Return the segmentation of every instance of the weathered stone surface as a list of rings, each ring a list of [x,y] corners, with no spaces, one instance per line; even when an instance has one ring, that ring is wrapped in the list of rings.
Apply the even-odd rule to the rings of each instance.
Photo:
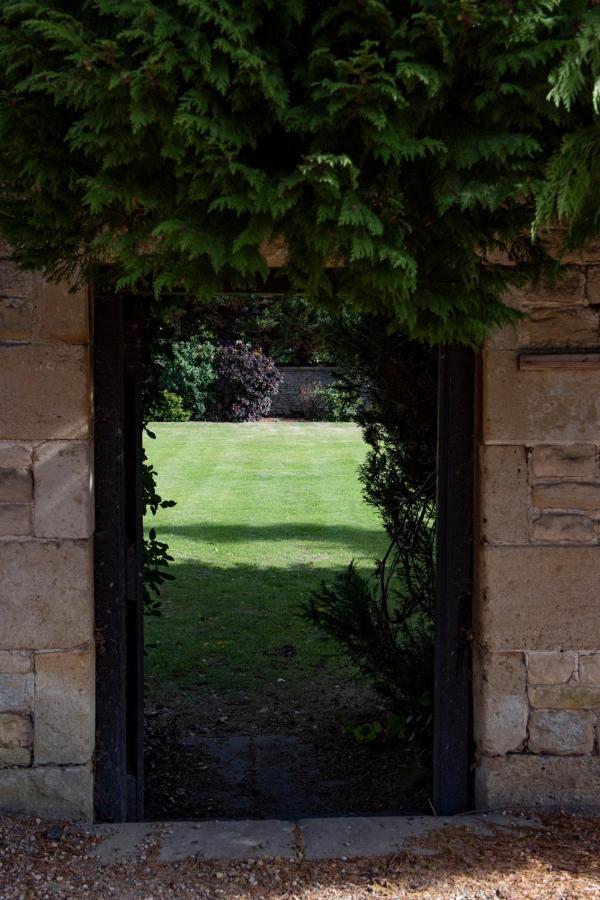
[[[600,706],[600,685],[586,684],[572,682],[567,684],[557,685],[533,685],[529,687],[529,698],[532,707],[540,709],[591,709]]]
[[[30,340],[32,333],[33,312],[30,298],[15,296],[0,293],[0,341],[26,341]]]
[[[38,275],[20,269],[13,263],[9,260],[3,258],[0,262],[0,295],[6,295],[25,298],[31,297],[36,284],[40,279]]]
[[[10,469],[0,468],[0,503],[12,503],[29,502],[32,498],[32,474],[30,469]]]
[[[554,280],[546,278],[536,284],[532,283],[522,288],[513,288],[506,293],[505,303],[512,308],[528,314],[544,309],[569,310],[587,306],[585,272],[579,268],[572,267],[565,270],[561,276]]]
[[[92,548],[89,542],[70,541],[52,542],[22,540],[13,542],[0,542],[0,608],[2,612],[2,626],[0,630],[0,649],[56,648],[67,645],[78,646],[91,640],[93,595],[92,572]]]
[[[511,292],[519,297],[519,308],[526,311],[543,308],[568,308],[586,305],[586,282],[585,273],[579,268],[574,267],[566,269],[562,275],[555,280],[543,279],[538,283],[532,283],[524,288]]]
[[[592,654],[581,654],[579,664],[579,676],[582,684],[600,685],[600,653]]]
[[[293,853],[294,839],[293,822],[277,820],[248,821],[236,820],[226,822],[214,821],[173,823],[173,836],[163,841],[159,858],[161,862],[173,862],[189,858],[195,845],[195,858],[213,859],[218,858],[228,859],[272,857],[288,857]]]
[[[35,722],[34,757],[36,764],[74,764],[86,762],[92,757],[94,742],[94,691],[93,660],[92,653],[88,650],[79,652],[36,653]]]
[[[33,674],[2,674],[0,677],[0,712],[26,712],[30,711],[33,703],[34,685],[34,679]]]
[[[505,651],[521,648],[533,651],[600,646],[600,604],[598,600],[598,581],[600,570],[600,546],[550,546],[538,545],[527,547],[485,546],[481,554],[479,597],[475,605],[476,635],[478,641],[487,645],[490,650]]]
[[[24,468],[30,468],[32,461],[32,445],[24,443],[11,441],[0,441],[0,468],[6,468],[10,469],[15,468],[19,469]]]
[[[554,369],[531,371],[518,369],[517,354],[502,350],[491,350],[483,353],[483,442],[514,444],[591,443],[597,441],[600,416],[600,370]]]
[[[34,453],[35,498],[33,522],[35,536],[52,538],[56,537],[87,538],[93,533],[93,510],[91,444],[86,441],[51,441],[38,446]]]
[[[15,536],[25,536],[31,533],[31,504],[6,504],[2,503],[0,506],[0,537]]]
[[[52,345],[6,345],[1,348],[0,381],[0,434],[3,438],[21,440],[78,439],[86,438],[89,430],[90,406],[89,362],[87,348],[79,345],[56,344]]]
[[[528,684],[562,684],[568,682],[574,674],[577,661],[575,653],[561,652],[542,652],[527,654]]]
[[[31,747],[33,738],[33,732],[31,718],[27,716],[6,713],[8,714],[0,714],[0,748],[4,749],[23,748]]]
[[[0,651],[0,674],[24,674],[32,671],[33,666],[32,654],[20,651]]]
[[[90,764],[84,766],[46,767],[36,767],[21,770],[7,769],[0,770],[0,800],[3,811],[22,814],[31,814],[52,818],[91,821],[93,813],[92,790],[93,782]]]
[[[566,234],[565,229],[558,227],[554,227],[544,230],[543,237],[548,253],[565,264],[576,265],[585,265],[593,263],[600,263],[600,240],[590,240],[584,246],[572,249],[565,249],[566,239]]]
[[[478,809],[496,809],[504,807],[543,808],[550,810],[564,809],[576,812],[600,813],[600,756],[566,756],[511,755],[504,757],[483,757],[476,773],[476,804]]]
[[[475,708],[475,741],[480,752],[489,755],[500,755],[521,750],[526,738],[529,709],[526,692],[526,671],[523,654],[519,653],[485,654],[481,653],[475,656],[474,696]]]
[[[493,330],[485,342],[488,349],[498,349],[513,350],[517,348],[519,344],[519,338],[518,323],[513,323]],[[506,304],[511,305],[507,298],[503,298]]]
[[[28,748],[4,748],[0,747],[0,768],[7,767],[28,767],[31,763],[31,750]],[[2,798],[0,795],[0,806],[2,803]]]
[[[531,715],[529,723],[529,738],[528,747],[531,752],[555,755],[572,754],[587,754],[593,752],[594,742],[594,721],[593,714],[589,712],[566,710],[534,710]]]
[[[534,476],[540,478],[568,478],[591,479],[600,477],[597,449],[594,444],[569,444],[565,445],[546,446],[542,445],[534,447],[532,454]]]
[[[587,271],[587,296],[589,304],[596,306],[600,305],[600,266],[589,267]],[[600,260],[600,252],[598,256]]]
[[[298,824],[301,833],[305,859],[310,860],[359,858],[397,854],[411,846],[415,848],[421,838],[436,830],[448,827],[452,822],[451,818],[423,816],[385,816],[337,818],[333,817],[301,819]],[[466,828],[479,826],[483,819],[477,822],[467,816]]]
[[[527,543],[529,539],[529,525],[528,521],[529,495],[526,452],[525,447],[515,446],[487,446],[480,448],[480,461],[482,532],[483,539],[492,543]]]
[[[533,520],[532,525],[532,539],[538,541],[584,543],[594,540],[595,534],[593,521],[585,516],[564,514],[545,514]]]
[[[84,343],[89,340],[89,304],[87,290],[82,290],[72,293],[66,283],[57,284],[39,281],[34,292],[34,332],[40,339]]]
[[[150,822],[127,822],[116,825],[94,824],[93,831],[99,838],[99,842],[90,852],[90,856],[98,860],[101,865],[110,865],[137,857],[141,845],[151,835],[156,836],[156,826]]]
[[[531,310],[528,316],[519,323],[518,332],[518,344],[520,348],[561,347],[576,347],[587,348],[597,346],[600,339],[600,318],[597,308],[582,307],[574,310],[552,309],[543,309]]]
[[[592,511],[600,510],[600,484],[572,482],[562,482],[549,484],[535,484],[532,493],[532,505],[539,508],[572,509]]]
[[[342,859],[394,855],[406,850],[415,855],[427,856],[437,852],[427,846],[427,838],[432,832],[459,827],[474,834],[493,837],[499,828],[503,831],[534,828],[539,829],[542,823],[537,817],[500,813],[483,815],[437,816],[349,816],[300,819],[295,823],[289,820],[228,820],[171,822],[165,832],[164,823],[132,822],[113,824],[95,824],[90,831],[99,841],[88,853],[101,865],[128,864],[133,865],[143,851],[142,845],[150,838],[157,845],[159,862],[206,859],[213,860],[247,860],[298,855],[299,844],[303,849],[301,855],[305,860],[324,859]]]

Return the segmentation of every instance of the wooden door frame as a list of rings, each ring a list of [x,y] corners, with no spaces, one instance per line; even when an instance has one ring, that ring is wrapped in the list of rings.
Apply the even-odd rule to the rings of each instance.
[[[141,445],[142,435],[140,317],[140,300],[108,293],[94,299],[95,487],[96,505],[95,564],[95,619],[97,644],[96,693],[95,819],[110,822],[143,819],[143,655]],[[434,699],[434,771],[433,804],[437,814],[447,815],[466,811],[471,807],[472,785],[471,615],[473,554],[475,354],[460,345],[440,348],[438,388],[438,501],[436,621]]]
[[[142,361],[140,299],[113,293],[94,295],[93,371],[94,375],[95,506],[94,569],[96,664],[96,741],[94,775],[94,807],[96,820],[105,822],[140,821],[143,817],[143,590],[142,451],[142,416],[141,393]]]
[[[436,596],[434,684],[433,804],[436,813],[447,816],[472,809],[473,790],[472,777],[473,743],[472,681],[472,633],[474,488],[475,416],[475,354],[471,349],[458,345],[440,347],[438,370]]]

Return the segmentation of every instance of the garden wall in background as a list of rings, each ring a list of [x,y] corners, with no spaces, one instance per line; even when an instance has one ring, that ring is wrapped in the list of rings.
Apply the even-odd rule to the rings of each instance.
[[[16,271],[0,244],[0,809],[89,818],[92,813],[92,759],[94,744],[94,674],[92,552],[93,516],[91,473],[91,395],[89,353],[89,312],[87,291],[70,295],[64,286],[45,284],[41,278]]]
[[[478,807],[517,805],[600,810],[600,499],[600,368],[580,351],[600,352],[600,245],[567,257],[568,268],[560,283],[523,290],[508,300],[528,315],[525,321],[496,333],[483,350],[481,372],[481,420],[479,440],[479,507],[476,561],[477,581],[475,600],[475,735],[478,755],[476,777]]]
[[[319,407],[318,401],[314,395],[314,389],[318,386],[329,387],[335,382],[335,369],[331,367],[320,366],[308,367],[290,367],[278,367],[282,377],[278,393],[272,401],[270,415],[277,417],[302,418],[310,418],[315,409],[315,405]]]

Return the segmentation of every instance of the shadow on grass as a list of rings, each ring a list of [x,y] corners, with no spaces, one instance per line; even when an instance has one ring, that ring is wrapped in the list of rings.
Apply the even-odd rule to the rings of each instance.
[[[211,523],[175,524],[162,524],[157,528],[160,538],[168,541],[168,537],[182,536],[202,542],[221,544],[255,541],[273,542],[300,541],[317,543],[321,542],[369,553],[374,545],[383,547],[387,544],[385,534],[381,528],[368,529],[342,525],[322,525],[311,522],[275,523],[268,525]]]
[[[170,564],[169,572],[174,578],[162,588],[163,599],[168,606],[186,605],[197,602],[199,611],[208,609],[226,614],[232,610],[222,606],[223,600],[237,600],[259,610],[266,609],[265,600],[277,599],[279,605],[271,611],[275,617],[280,618],[283,611],[286,617],[300,609],[299,604],[324,582],[329,582],[346,569],[353,557],[349,552],[347,561],[335,566],[319,564],[325,560],[317,553],[305,555],[304,561],[295,561],[289,564],[284,560],[281,565],[262,565],[260,561],[254,563],[241,563],[221,554],[217,549],[214,563],[186,558]],[[364,551],[366,556],[357,560],[358,570],[368,578],[375,570],[375,557]]]
[[[340,649],[302,616],[302,605],[323,581],[331,581],[345,566],[319,567],[308,562],[282,567],[229,563],[224,558],[211,565],[194,561],[176,562],[169,567],[174,579],[162,588],[163,614],[160,619],[146,619],[147,673],[160,694],[198,681],[218,690],[231,690],[251,682],[260,696],[262,686],[283,675],[288,689],[295,683],[294,693],[304,694],[306,677],[329,667],[327,660],[338,659],[333,669],[338,670]],[[372,571],[372,563],[370,559],[363,569],[366,575]]]
[[[273,630],[285,629],[295,631],[301,621],[304,629],[314,631],[301,617],[301,605],[324,581],[329,582],[345,568],[344,563],[337,566],[319,566],[318,556],[314,562],[310,560],[292,565],[266,566],[239,563],[220,558],[212,564],[190,560],[172,563],[168,568],[173,580],[162,586],[163,615],[157,622],[157,627],[167,635],[172,629],[185,622],[188,631],[203,631],[199,626],[208,619],[212,622],[220,619],[223,627],[247,633],[245,638],[263,644]],[[255,630],[245,621],[235,621],[240,614],[245,618],[256,615],[261,625]],[[367,577],[375,567],[369,556],[359,568]],[[147,626],[152,624],[151,620],[146,620]]]

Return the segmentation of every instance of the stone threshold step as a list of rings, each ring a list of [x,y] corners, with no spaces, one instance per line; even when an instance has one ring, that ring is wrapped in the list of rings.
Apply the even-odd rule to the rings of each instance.
[[[344,859],[394,854],[403,850],[420,855],[436,853],[432,849],[419,845],[419,840],[440,829],[454,827],[467,828],[484,836],[493,836],[499,828],[542,827],[540,821],[533,817],[490,813],[449,817],[417,816],[335,817],[289,820],[218,820],[171,822],[148,822],[93,826],[93,832],[101,838],[91,855],[101,863],[109,864],[137,857],[151,845],[158,844],[158,860],[165,863],[188,859],[223,860],[245,860],[282,858],[315,860],[320,859]]]

